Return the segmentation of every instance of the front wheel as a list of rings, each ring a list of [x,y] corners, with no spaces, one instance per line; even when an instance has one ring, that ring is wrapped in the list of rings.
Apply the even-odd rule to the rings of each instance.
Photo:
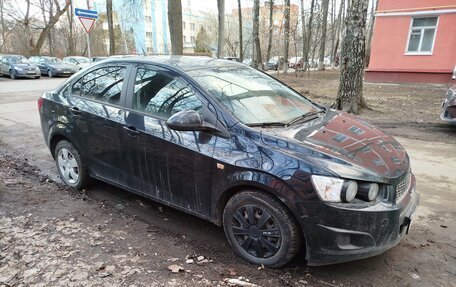
[[[9,73],[11,79],[17,79],[17,76],[14,70],[10,70]]]
[[[64,183],[69,186],[77,189],[81,189],[88,185],[90,179],[87,170],[86,166],[83,164],[82,159],[79,153],[73,145],[69,142],[65,140],[61,140],[56,146],[54,156],[59,174]]]
[[[50,78],[54,77],[54,75],[51,69],[49,69],[48,72],[48,77]]]
[[[301,244],[301,235],[300,230],[296,221],[287,208],[278,200],[265,192],[255,191],[244,191],[235,195],[228,201],[223,214],[223,223],[226,236],[235,253],[250,263],[258,265],[262,264],[269,267],[276,268],[283,266],[291,260],[299,251]]]

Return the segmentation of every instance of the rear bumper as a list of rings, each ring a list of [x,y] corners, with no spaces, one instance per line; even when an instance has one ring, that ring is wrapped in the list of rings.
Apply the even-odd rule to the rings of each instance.
[[[398,244],[402,238],[407,232],[411,223],[412,215],[419,203],[420,195],[414,190],[414,179],[413,184],[409,192],[396,204],[392,204],[380,202],[370,207],[356,210],[348,208],[344,209],[327,205],[320,214],[318,222],[312,223],[306,221],[301,223],[305,234],[307,249],[307,254],[306,254],[308,265],[314,266],[341,263],[371,257],[382,253]]]

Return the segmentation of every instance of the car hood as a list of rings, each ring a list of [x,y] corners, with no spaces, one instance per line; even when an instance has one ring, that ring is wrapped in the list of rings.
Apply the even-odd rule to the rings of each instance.
[[[323,119],[317,119],[311,122],[286,128],[272,128],[262,131],[263,142],[268,145],[273,146],[313,164],[326,168],[342,177],[364,180],[372,180],[387,183],[390,179],[397,178],[409,170],[409,158],[404,148],[393,138],[387,135],[376,127],[355,116],[336,111],[330,109]]]
[[[15,68],[28,69],[35,69],[38,67],[35,65],[30,63],[28,64],[15,64],[11,65]]]

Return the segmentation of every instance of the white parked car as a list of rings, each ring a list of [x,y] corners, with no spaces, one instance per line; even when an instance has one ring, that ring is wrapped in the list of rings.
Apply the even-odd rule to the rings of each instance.
[[[91,65],[91,62],[89,58],[81,56],[70,56],[68,57],[64,57],[63,60],[65,62],[76,65],[81,69],[87,67]]]

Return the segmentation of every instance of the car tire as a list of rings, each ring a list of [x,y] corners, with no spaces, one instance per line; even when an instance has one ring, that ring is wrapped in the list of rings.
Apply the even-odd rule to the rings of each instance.
[[[295,219],[288,209],[277,199],[271,195],[264,192],[247,190],[236,194],[228,201],[223,213],[223,224],[225,233],[228,240],[235,253],[248,262],[257,265],[262,265],[273,268],[277,268],[282,266],[289,262],[298,252],[301,246],[302,236],[300,229]]]
[[[77,150],[69,141],[63,140],[58,142],[54,152],[54,156],[56,164],[60,177],[65,184],[73,188],[80,190],[83,188],[88,186],[90,182],[90,178],[88,173],[87,168],[83,162],[79,152]]]
[[[11,79],[17,79],[17,76],[14,70],[10,70],[9,73],[9,75]]]
[[[49,78],[53,78],[54,76],[54,75],[51,69],[48,69],[47,74]]]
[[[42,77],[40,76],[35,76],[35,79],[40,79]]]

